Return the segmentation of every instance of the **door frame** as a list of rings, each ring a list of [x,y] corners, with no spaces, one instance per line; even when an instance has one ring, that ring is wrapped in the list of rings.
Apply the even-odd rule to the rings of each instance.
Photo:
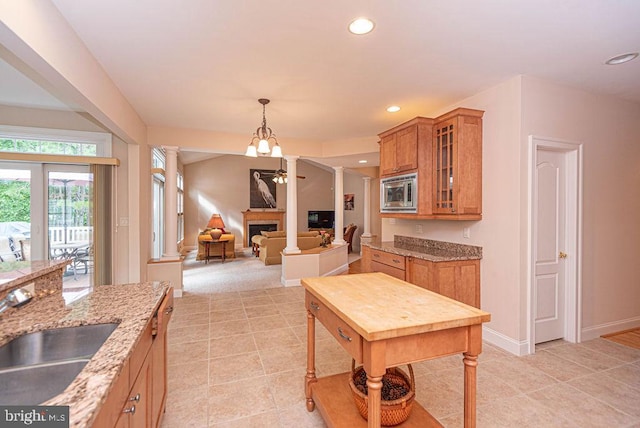
[[[565,203],[567,224],[565,228],[565,238],[566,252],[571,256],[566,259],[565,298],[565,316],[564,339],[573,343],[581,343],[582,313],[582,280],[581,276],[582,254],[582,222],[583,180],[583,144],[551,138],[529,135],[528,170],[528,200],[529,206],[528,219],[527,294],[527,322],[528,354],[535,354],[535,301],[534,294],[536,233],[534,220],[537,207],[535,198],[536,190],[535,177],[538,151],[543,150],[561,152],[566,155],[567,165],[567,174]]]

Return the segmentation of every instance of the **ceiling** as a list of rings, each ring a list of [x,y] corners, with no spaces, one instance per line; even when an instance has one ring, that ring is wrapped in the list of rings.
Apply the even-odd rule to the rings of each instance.
[[[640,59],[616,67],[603,64],[608,58],[624,53],[640,51],[640,1],[632,0],[518,0],[405,0],[401,1],[377,0],[327,0],[320,2],[292,0],[51,0],[60,11],[147,125],[220,131],[250,135],[260,125],[262,109],[257,98],[271,98],[266,117],[287,155],[287,138],[324,142],[370,137],[416,116],[429,116],[465,98],[517,75],[529,75],[600,94],[607,94],[640,103]],[[0,60],[0,104],[66,109],[64,104]],[[363,15],[376,21],[373,33],[356,37],[347,31],[349,21]],[[385,108],[394,103],[402,108],[399,113],[387,113]],[[358,155],[347,158],[357,165]]]

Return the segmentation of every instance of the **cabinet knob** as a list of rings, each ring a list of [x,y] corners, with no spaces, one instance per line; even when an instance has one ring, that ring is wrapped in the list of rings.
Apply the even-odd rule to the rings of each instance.
[[[136,394],[135,396],[130,398],[129,401],[132,401],[139,402],[141,397],[140,393]]]
[[[310,305],[311,309],[316,310],[316,311],[320,309],[320,306],[314,302],[310,302]]]
[[[338,327],[337,329],[338,333],[340,336],[341,337],[349,342],[353,341],[352,340],[352,338],[344,333],[341,328],[342,327]]]
[[[165,314],[169,315],[169,314],[173,312],[174,309],[173,306],[169,306],[165,311]]]
[[[393,262],[398,264],[402,262],[401,261],[397,259],[393,259]]]
[[[123,413],[127,414],[128,413],[133,415],[134,413],[135,415],[136,407],[134,404],[131,408],[125,409],[124,408]]]

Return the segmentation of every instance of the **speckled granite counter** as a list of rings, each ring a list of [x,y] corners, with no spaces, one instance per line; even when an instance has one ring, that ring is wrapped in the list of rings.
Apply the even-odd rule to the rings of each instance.
[[[119,325],[74,381],[62,393],[43,404],[50,405],[70,405],[70,427],[89,427],[92,423],[131,353],[135,347],[142,332],[169,289],[168,282],[150,282],[137,284],[96,286],[85,296],[66,306],[60,292],[42,297],[20,308],[0,315],[0,345],[22,334],[51,328],[117,322]]]
[[[422,259],[434,262],[473,260],[482,259],[482,248],[480,247],[418,238],[401,236],[394,236],[394,241],[372,241],[368,243],[362,243],[364,246],[394,254]]]
[[[26,283],[46,277],[52,274],[59,274],[60,278],[60,283],[57,287],[61,286],[62,273],[64,269],[72,260],[42,260],[40,261],[24,261],[4,262],[0,263],[0,298],[8,291]],[[36,284],[44,287],[47,284]]]

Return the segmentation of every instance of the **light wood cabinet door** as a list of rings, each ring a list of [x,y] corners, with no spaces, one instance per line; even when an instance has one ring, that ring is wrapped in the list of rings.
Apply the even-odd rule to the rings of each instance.
[[[152,400],[152,360],[149,353],[141,368],[137,378],[130,391],[128,404],[124,408],[129,410],[129,428],[145,428],[150,426],[152,418],[151,412]],[[136,411],[132,411],[134,405]]]
[[[381,137],[380,146],[380,172],[381,176],[385,176],[397,174],[417,169],[418,167],[418,125],[414,124],[407,127],[400,129],[389,134]]]
[[[407,281],[426,289],[454,299],[480,309],[480,260],[475,260],[444,262],[433,262],[420,259],[410,258],[407,270]]]
[[[384,176],[387,175],[391,175],[396,173],[396,134],[394,133],[385,137],[381,139],[380,146],[380,174]]]

